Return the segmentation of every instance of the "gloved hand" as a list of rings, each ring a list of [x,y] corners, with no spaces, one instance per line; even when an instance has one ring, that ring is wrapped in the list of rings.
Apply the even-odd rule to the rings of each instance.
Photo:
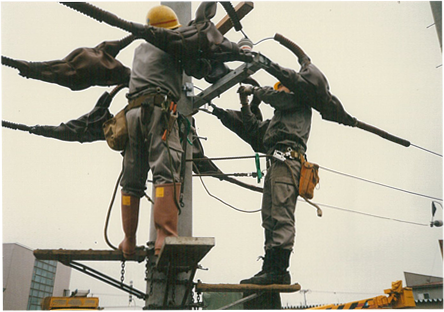
[[[252,86],[240,86],[237,92],[240,94],[244,94],[249,95],[253,94],[254,90],[254,87]]]
[[[252,91],[247,90],[249,92],[246,92],[246,88],[247,89],[252,89],[252,87],[250,87],[240,86],[237,92],[239,93],[240,103],[243,105],[247,105],[249,104],[248,97],[249,94],[252,94]]]
[[[213,109],[212,114],[214,115],[220,119],[222,118],[224,114],[226,114],[225,110],[222,109],[213,104],[209,104]]]

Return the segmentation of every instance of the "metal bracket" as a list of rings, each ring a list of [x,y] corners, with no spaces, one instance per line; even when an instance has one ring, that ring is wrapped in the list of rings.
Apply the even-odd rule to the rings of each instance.
[[[193,103],[193,110],[196,110],[200,107],[210,102],[214,98],[219,96],[226,91],[235,85],[256,72],[261,69],[269,67],[271,60],[259,53],[255,53],[254,60],[250,63],[245,63],[243,64],[220,79],[215,83],[200,93],[196,96],[192,97]]]
[[[187,97],[193,97],[194,95],[194,84],[190,82],[186,82],[183,86],[183,90],[185,91]]]
[[[148,296],[145,292],[135,289],[131,286],[125,284],[106,275],[83,264],[72,261],[66,262],[59,261],[65,265],[77,270],[90,276],[97,279],[126,292],[133,295],[142,300],[146,300]]]

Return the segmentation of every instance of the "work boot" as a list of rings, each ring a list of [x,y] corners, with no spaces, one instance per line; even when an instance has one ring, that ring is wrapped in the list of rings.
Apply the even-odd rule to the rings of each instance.
[[[270,251],[270,266],[267,270],[263,270],[258,273],[251,278],[247,279],[241,281],[240,284],[248,284],[265,285],[278,284],[291,285],[291,280],[290,273],[286,270],[289,266],[289,259],[291,250],[287,250],[279,248],[271,248]]]
[[[140,198],[130,195],[126,194],[122,192],[121,201],[121,206],[122,222],[123,230],[125,235],[123,241],[119,245],[118,249],[122,251],[124,257],[129,258],[135,254],[136,240],[136,233],[138,224],[139,212],[139,206]]]
[[[266,273],[271,271],[272,264],[271,262],[273,249],[267,249],[269,250],[265,250],[265,254],[264,257],[260,257],[263,259],[263,263],[261,271],[260,271],[251,278],[249,279],[245,279],[240,282],[240,284],[254,284],[250,281],[256,277],[261,276]]]
[[[178,237],[178,208],[175,200],[174,199],[174,183],[168,184],[155,185],[155,196],[153,208],[153,213],[154,223],[157,233],[155,244],[155,255],[159,255],[162,246],[166,237],[171,236]],[[181,183],[175,183],[176,189],[176,198],[178,203],[180,193]]]

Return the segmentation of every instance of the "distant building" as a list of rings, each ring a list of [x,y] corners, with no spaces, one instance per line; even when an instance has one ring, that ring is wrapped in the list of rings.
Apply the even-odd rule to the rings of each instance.
[[[56,261],[44,261],[35,259],[32,250],[21,245],[8,243],[3,245],[3,310],[40,310],[41,299],[48,296],[65,296],[69,290],[69,286],[71,274],[71,268],[67,267]]]
[[[412,288],[417,310],[418,309],[443,309],[443,277],[437,277],[406,272],[404,274],[407,286],[408,287]]]

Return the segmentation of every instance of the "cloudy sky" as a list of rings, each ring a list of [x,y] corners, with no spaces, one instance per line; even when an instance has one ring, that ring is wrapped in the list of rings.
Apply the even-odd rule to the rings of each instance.
[[[331,90],[341,101],[348,112],[360,120],[410,141],[413,145],[407,148],[387,141],[371,133],[322,120],[318,113],[314,111],[307,155],[309,160],[320,165],[320,187],[315,193],[314,201],[322,205],[324,216],[318,219],[315,209],[303,202],[297,204],[297,238],[290,269],[293,282],[299,282],[306,291],[306,303],[311,304],[346,302],[380,295],[396,280],[404,280],[404,272],[442,277],[442,258],[438,243],[442,236],[442,228],[430,227],[432,200],[442,203],[442,157],[419,148],[442,154],[442,56],[429,2],[424,1],[356,2],[259,2],[242,22],[244,31],[254,43],[280,33],[299,44],[328,78]],[[2,177],[3,243],[21,243],[31,249],[107,249],[103,234],[106,214],[114,186],[121,169],[121,155],[108,148],[105,142],[86,144],[64,142],[2,128]],[[55,2],[1,2],[2,55],[29,61],[59,60],[78,47],[93,47],[103,41],[123,38],[128,33],[91,19]],[[209,196],[198,178],[193,178],[193,237],[215,237],[216,245],[201,263],[209,271],[199,271],[196,278],[208,283],[235,283],[260,271],[261,262],[256,260],[263,252],[263,235],[259,213],[246,214],[236,211]],[[101,94],[111,88],[95,87],[76,93],[59,86],[21,77],[16,70],[2,66],[2,119],[28,125],[56,125],[89,112]],[[208,157],[255,155],[252,150],[211,115],[200,112],[195,116],[199,135],[208,139],[202,141]],[[261,195],[213,178],[203,178],[204,183],[212,194],[240,209],[251,211],[260,209]],[[72,272],[71,289],[89,289],[100,298],[100,305],[107,308],[128,306],[128,295],[80,273]],[[96,5],[127,20],[143,23],[147,11],[159,2],[97,2]],[[253,48],[282,65],[298,70],[299,66],[293,54],[273,40],[266,40]],[[217,161],[217,165],[227,173],[255,171],[254,160]],[[151,204],[143,200],[138,233],[139,245],[148,240]],[[144,265],[127,264],[126,281],[132,280],[136,288],[145,290]],[[110,217],[109,239],[117,246],[122,237],[119,208],[117,204]],[[240,108],[235,86],[212,102],[218,106],[233,109]],[[120,263],[88,263],[111,276],[119,279]],[[133,53],[139,42],[134,42],[116,57],[126,66],[131,67]],[[305,301],[302,293],[281,296],[284,305],[298,305]],[[253,76],[262,85],[273,85],[276,79],[260,70]],[[115,114],[126,104],[123,90],[111,104],[110,110]],[[226,36],[236,43],[244,36],[232,30]],[[264,117],[271,118],[273,110],[261,104]],[[193,79],[195,86],[202,89],[209,86],[206,82]],[[226,14],[219,5],[215,23]],[[261,186],[254,178],[243,178],[244,182]],[[442,206],[438,205],[436,219],[443,219]],[[136,306],[143,307],[143,302],[137,299]],[[229,67],[236,68],[241,63],[232,63]],[[193,13],[199,3],[193,3]]]

